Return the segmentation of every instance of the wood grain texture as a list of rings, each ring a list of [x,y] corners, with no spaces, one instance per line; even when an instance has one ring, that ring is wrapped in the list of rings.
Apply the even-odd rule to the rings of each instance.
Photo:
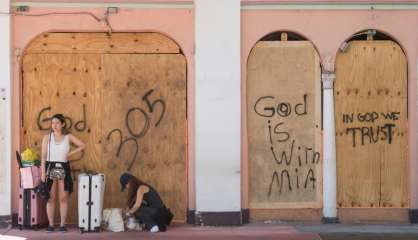
[[[358,223],[359,221],[376,222],[385,222],[409,224],[410,223],[409,218],[409,210],[406,208],[353,208],[338,208],[338,218],[341,223],[354,223],[352,222]]]
[[[114,129],[120,129],[123,135],[123,139],[136,137],[131,135],[126,122],[128,118],[129,127],[133,133],[141,135],[137,140],[139,151],[131,172],[139,178],[155,187],[168,207],[172,208],[177,220],[186,220],[187,198],[186,138],[185,118],[186,112],[186,65],[184,56],[179,54],[160,55],[156,54],[139,55],[127,54],[104,55],[104,66],[120,66],[112,68],[106,68],[106,78],[104,90],[103,117],[108,120],[103,121],[103,130],[108,134]],[[135,141],[129,141],[122,147],[119,158],[116,154],[119,143],[118,134],[112,134],[111,138],[104,142],[105,158],[102,160],[112,174],[107,178],[111,181],[118,181],[120,172],[126,170],[131,163],[135,153]],[[164,112],[161,102],[154,104],[152,113],[143,99],[143,96],[152,89],[153,91],[148,98],[151,104],[160,99],[164,102],[166,108]],[[121,206],[125,202],[117,195],[111,195],[106,201]],[[164,114],[157,127],[156,125],[162,113]],[[118,190],[120,186],[115,186],[114,192]],[[131,113],[127,115],[131,108]]]
[[[249,57],[247,69],[247,117],[250,182],[249,196],[251,209],[299,208],[320,207],[321,201],[322,181],[320,147],[321,106],[320,99],[320,71],[318,55],[310,42],[302,41],[290,41],[286,42],[272,41],[263,41],[256,44]]]
[[[407,68],[405,55],[397,44],[391,41],[352,41],[346,53],[338,53],[336,65],[335,100],[336,141],[337,151],[338,207],[409,207],[407,180],[408,178],[407,169],[408,150],[407,141]]]
[[[83,156],[80,155],[70,159],[73,171],[85,169],[94,169],[98,171],[103,171],[100,162],[102,158],[102,153],[99,142],[101,135],[100,103],[101,91],[97,91],[102,76],[98,68],[101,64],[101,56],[97,54],[30,54],[24,56],[23,65],[24,72],[23,77],[23,146],[30,147],[34,147],[41,151],[41,145],[43,136],[49,134],[50,121],[46,120],[56,113],[61,113],[70,118],[72,120],[67,120],[67,125],[72,133],[86,143],[86,150]],[[76,194],[72,194],[70,204],[71,208],[77,209],[77,199]],[[69,220],[75,220],[77,216],[77,211],[69,211]],[[74,184],[74,192],[77,192],[77,184]],[[45,129],[46,130],[40,130],[38,123]],[[83,106],[85,107],[86,112],[84,116]],[[72,178],[76,179],[77,171]],[[46,109],[43,113],[41,109]],[[84,127],[82,121],[85,120]]]
[[[158,33],[113,33],[109,35],[106,33],[45,33],[32,41],[30,45],[26,50],[25,53],[180,53],[180,50],[178,46],[174,41],[163,35]]]
[[[250,209],[250,223],[258,222],[262,222],[271,220],[292,221],[315,221],[317,222],[321,220],[322,216],[322,209],[318,208],[283,208],[279,209]]]
[[[69,53],[34,53],[25,55],[23,61],[23,115],[22,146],[41,148],[42,137],[49,132],[50,122],[48,118],[59,112],[71,119],[71,132],[87,144],[85,153],[70,159],[75,182],[79,172],[88,170],[104,172],[106,176],[104,207],[124,207],[125,195],[120,192],[119,176],[125,171],[129,170],[141,179],[155,187],[167,205],[175,215],[175,221],[182,222],[186,221],[187,201],[187,170],[186,101],[186,62],[183,54],[145,54]],[[77,182],[74,183],[74,194],[71,195],[68,223],[77,223]],[[99,42],[94,33],[90,42]],[[122,135],[115,131],[109,135],[113,129],[119,129]]]

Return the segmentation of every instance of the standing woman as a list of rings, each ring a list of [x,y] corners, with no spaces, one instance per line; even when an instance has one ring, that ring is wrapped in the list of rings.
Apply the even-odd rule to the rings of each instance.
[[[68,132],[65,126],[65,117],[61,114],[55,114],[52,118],[51,131],[48,135],[44,136],[42,143],[42,181],[46,183],[50,196],[47,203],[47,213],[49,224],[46,232],[53,232],[54,230],[55,205],[58,193],[60,208],[60,218],[61,220],[59,230],[61,232],[66,232],[67,230],[65,226],[68,209],[69,194],[71,194],[73,190],[73,182],[71,176],[71,170],[68,158],[72,155],[82,151],[85,147],[85,144],[80,140]],[[70,142],[78,147],[70,152]]]

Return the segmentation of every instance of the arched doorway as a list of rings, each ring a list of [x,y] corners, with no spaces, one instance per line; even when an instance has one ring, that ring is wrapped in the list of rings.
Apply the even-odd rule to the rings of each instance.
[[[409,207],[407,161],[408,157],[407,124],[407,61],[404,53],[398,43],[382,32],[371,30],[367,30],[356,34],[342,45],[336,59],[336,76],[334,93],[335,99],[335,110],[337,157],[337,203],[339,208],[405,208]]]
[[[106,187],[104,207],[124,207],[125,199],[120,190],[119,177],[122,172],[128,171],[154,186],[161,194],[168,207],[172,209],[176,220],[185,222],[187,207],[187,173],[186,104],[187,64],[179,46],[171,39],[159,33],[114,33],[110,35],[106,33],[46,33],[34,39],[25,52],[22,65],[22,99],[23,107],[22,146],[27,147],[34,147],[40,150],[42,137],[49,132],[49,119],[53,113],[61,112],[66,116],[69,130],[83,140],[87,145],[85,153],[72,159],[73,180],[80,171],[93,171],[104,172],[106,176]],[[77,182],[70,202],[69,222],[77,222]]]
[[[253,48],[247,61],[247,118],[249,172],[249,196],[250,220],[261,220],[255,216],[259,215],[268,218],[279,218],[287,219],[287,217],[271,214],[273,209],[308,208],[318,208],[322,206],[321,197],[322,190],[321,137],[321,76],[320,59],[312,43],[301,36],[290,32],[276,32],[263,37]]]

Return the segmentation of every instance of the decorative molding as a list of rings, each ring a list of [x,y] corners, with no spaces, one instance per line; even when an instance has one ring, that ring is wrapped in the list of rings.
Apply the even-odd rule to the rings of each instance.
[[[24,6],[28,6],[30,8],[101,8],[116,7],[122,9],[194,9],[194,5],[192,1],[176,2],[170,3],[166,2],[154,3],[119,3],[115,2],[115,3],[85,2],[28,2],[12,1],[11,4],[12,7]]]
[[[322,79],[323,87],[324,91],[326,89],[333,89],[334,85],[334,81],[336,77],[334,73],[323,73],[321,77]]]
[[[418,3],[389,3],[391,4],[383,3],[368,4],[356,3],[349,3],[345,2],[339,3],[279,3],[281,2],[273,3],[253,3],[255,2],[247,3],[243,2],[241,8],[243,10],[418,10]]]

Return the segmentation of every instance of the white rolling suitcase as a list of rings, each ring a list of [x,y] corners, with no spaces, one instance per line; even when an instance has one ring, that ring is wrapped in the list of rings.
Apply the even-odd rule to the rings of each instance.
[[[105,178],[104,174],[100,173],[96,174],[90,174],[82,173],[78,175],[78,208],[79,228],[81,233],[88,232],[92,231],[97,232],[101,230],[102,214],[104,193],[105,187]]]

